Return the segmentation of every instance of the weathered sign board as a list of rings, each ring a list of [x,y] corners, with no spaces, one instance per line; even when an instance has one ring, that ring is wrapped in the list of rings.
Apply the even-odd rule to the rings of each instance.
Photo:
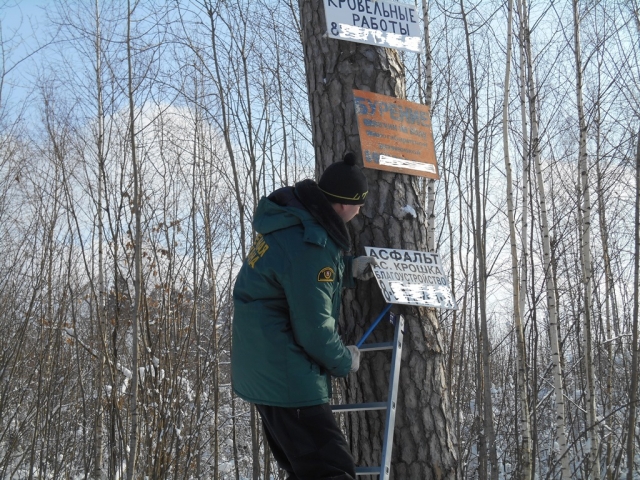
[[[399,3],[394,0],[324,0],[324,6],[328,37],[332,38],[384,47],[404,50],[417,53],[422,51],[422,33],[420,23],[420,15],[415,5]]]
[[[457,304],[452,293],[438,254],[431,252],[425,252],[397,249],[370,247],[365,247],[366,255],[371,256],[377,259],[378,265],[372,267],[376,279],[386,302],[392,304],[401,304],[457,310]]]
[[[392,97],[359,90],[353,90],[364,167],[431,178],[439,179],[429,110],[427,106]]]

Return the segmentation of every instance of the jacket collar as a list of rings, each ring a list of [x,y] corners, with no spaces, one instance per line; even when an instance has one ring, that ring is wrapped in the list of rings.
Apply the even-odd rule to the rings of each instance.
[[[304,180],[295,184],[295,187],[284,187],[277,190],[270,194],[268,199],[278,205],[285,207],[294,207],[307,211],[313,218],[327,233],[338,245],[342,250],[347,251],[350,249],[350,237],[345,223],[334,210],[331,204],[313,180]]]

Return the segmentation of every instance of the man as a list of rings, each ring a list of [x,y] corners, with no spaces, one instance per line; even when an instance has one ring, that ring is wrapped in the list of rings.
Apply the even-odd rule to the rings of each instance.
[[[355,480],[354,461],[345,439],[336,422],[328,402],[331,396],[331,376],[344,377],[358,369],[360,353],[355,345],[346,347],[338,336],[337,326],[343,286],[354,287],[354,278],[369,279],[374,275],[367,267],[376,261],[370,257],[342,256],[351,246],[346,224],[359,212],[368,192],[367,179],[355,162],[355,156],[349,152],[343,160],[328,167],[317,184],[311,180],[305,180],[292,187],[281,188],[259,202],[253,223],[257,236],[240,271],[234,289],[234,312],[231,365],[233,389],[238,396],[255,404],[263,422],[265,436],[280,467],[287,471],[289,480],[324,479]]]

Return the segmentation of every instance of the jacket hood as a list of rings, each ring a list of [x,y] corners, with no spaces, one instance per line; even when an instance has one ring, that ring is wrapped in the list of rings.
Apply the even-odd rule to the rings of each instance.
[[[258,233],[265,234],[278,230],[287,228],[297,224],[302,224],[305,229],[305,237],[316,243],[322,243],[322,234],[318,230],[319,226],[333,239],[342,250],[350,250],[350,238],[344,221],[340,218],[315,182],[311,180],[305,180],[297,183],[294,187],[284,187],[275,191],[270,196],[261,198],[254,216],[253,226]]]

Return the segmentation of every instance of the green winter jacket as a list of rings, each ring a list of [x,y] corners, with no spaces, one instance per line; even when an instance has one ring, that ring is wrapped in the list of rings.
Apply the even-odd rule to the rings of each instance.
[[[352,287],[351,257],[343,257],[342,251],[349,248],[349,237],[345,225],[313,181],[306,180],[293,187],[285,187],[260,200],[253,222],[257,235],[238,275],[233,292],[234,310],[231,365],[233,390],[238,396],[252,403],[286,407],[300,407],[327,403],[331,395],[330,376],[347,376],[351,365],[351,354],[338,336],[337,327],[343,282]]]

